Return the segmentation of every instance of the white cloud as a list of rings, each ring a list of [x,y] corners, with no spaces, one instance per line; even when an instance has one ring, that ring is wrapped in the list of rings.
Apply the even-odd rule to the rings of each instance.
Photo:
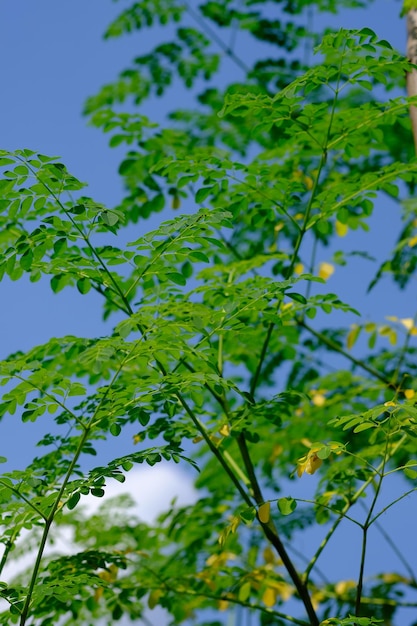
[[[86,514],[93,514],[103,502],[118,495],[129,494],[135,502],[136,506],[133,511],[144,522],[151,524],[159,514],[168,508],[171,502],[175,498],[178,505],[192,504],[197,498],[197,493],[192,484],[192,477],[177,466],[171,463],[160,463],[152,467],[144,466],[134,468],[126,474],[126,481],[122,483],[112,479],[108,481],[103,498],[88,496],[81,499],[80,504]],[[13,561],[13,551],[11,555],[12,560],[6,564],[2,574],[2,580],[6,582],[11,580],[15,575],[24,571],[34,563],[36,550],[31,550]],[[68,528],[60,528],[58,536],[55,532],[53,545],[48,544],[45,551],[46,554],[71,554],[73,547],[71,532]],[[27,543],[29,531],[25,531],[20,538],[19,544],[23,546]],[[166,623],[166,619],[157,611],[159,625]],[[7,607],[5,601],[0,601],[0,611]],[[121,626],[132,622],[121,620]]]
[[[197,498],[197,493],[192,483],[192,477],[177,466],[171,463],[160,463],[152,467],[144,466],[133,469],[127,473],[125,482],[121,483],[113,479],[109,480],[105,489],[105,495],[102,499],[90,496],[83,498],[81,502],[86,511],[91,514],[97,509],[104,500],[126,493],[132,496],[137,505],[134,511],[139,518],[147,523],[152,523],[158,515],[168,507],[171,501],[175,498],[178,505],[186,505],[195,502]]]

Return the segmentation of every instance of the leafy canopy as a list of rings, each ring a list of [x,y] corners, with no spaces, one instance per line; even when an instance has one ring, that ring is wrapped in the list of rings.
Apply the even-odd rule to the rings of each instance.
[[[415,491],[416,383],[416,311],[403,318],[394,317],[390,300],[389,318],[371,321],[340,295],[344,287],[336,278],[359,261],[363,268],[354,276],[359,289],[390,280],[407,289],[416,270],[417,206],[413,199],[417,169],[410,132],[409,101],[402,94],[408,62],[369,28],[318,32],[312,26],[322,13],[369,5],[359,0],[271,3],[260,0],[211,0],[195,6],[175,0],[143,0],[128,5],[108,28],[106,38],[151,28],[166,29],[165,42],[133,60],[115,81],[87,100],[85,111],[92,123],[110,135],[109,146],[123,146],[126,152],[119,168],[126,191],[117,207],[105,207],[84,194],[85,188],[58,159],[27,149],[0,152],[1,196],[0,278],[18,280],[27,274],[32,283],[49,279],[52,293],[75,287],[87,302],[92,291],[101,296],[107,333],[96,337],[65,336],[5,357],[0,363],[2,391],[0,414],[15,416],[17,440],[25,434],[28,422],[41,422],[47,430],[38,443],[40,453],[22,469],[7,469],[0,478],[0,508],[3,550],[0,571],[28,546],[36,551],[31,568],[0,583],[3,602],[0,624],[67,624],[114,623],[124,616],[146,622],[149,609],[164,607],[170,624],[214,624],[251,614],[255,624],[341,625],[395,623],[401,606],[413,606],[414,568],[383,524],[383,513]],[[104,497],[109,478],[124,483],[126,473],[139,464],[153,465],[163,461],[197,468],[199,499],[187,508],[173,505],[151,526],[136,518],[129,497],[104,502],[96,513],[85,516],[81,506],[85,496]],[[330,539],[350,529],[356,526],[358,570],[355,580],[320,571],[321,552],[331,550]],[[390,200],[404,221],[395,249],[378,264],[371,256],[375,212]],[[186,88],[188,108],[172,108],[163,124],[138,113],[138,105],[161,96],[168,104],[171,92]],[[398,560],[380,572],[368,574],[367,540],[376,533]],[[125,455],[91,462],[100,442],[117,436],[125,442]],[[70,534],[73,548],[69,554],[53,555],[44,549],[60,529]],[[353,250],[343,243],[363,229],[370,241],[367,251]],[[313,537],[303,554],[293,549],[299,536]],[[393,475],[398,477],[388,503],[381,495]],[[145,220],[151,217],[156,228],[145,234]]]

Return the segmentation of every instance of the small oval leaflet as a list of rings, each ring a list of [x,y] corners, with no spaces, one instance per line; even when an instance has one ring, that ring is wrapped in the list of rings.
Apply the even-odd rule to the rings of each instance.
[[[277,502],[277,505],[279,510],[282,515],[289,515],[296,509],[297,503],[293,498],[289,497],[282,497],[284,498],[280,498]]]

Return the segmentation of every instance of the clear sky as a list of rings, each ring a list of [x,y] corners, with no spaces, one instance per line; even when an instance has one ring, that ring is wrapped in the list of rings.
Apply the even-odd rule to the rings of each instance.
[[[0,101],[1,148],[11,149],[27,147],[49,155],[59,155],[72,173],[81,180],[90,183],[87,193],[108,206],[112,206],[121,198],[122,188],[117,169],[123,150],[107,148],[108,137],[95,128],[89,127],[81,113],[85,99],[96,92],[102,85],[113,80],[119,71],[128,65],[133,57],[152,49],[159,34],[145,32],[106,41],[102,37],[107,25],[130,2],[112,2],[108,0],[36,0],[3,1],[0,11],[0,38],[5,54],[2,64],[2,97]],[[0,355],[4,355],[18,348],[25,348],[48,339],[52,334],[59,335],[75,332],[86,335],[97,334],[97,321],[100,302],[90,291],[87,304],[82,296],[65,290],[57,297],[50,293],[46,281],[32,285],[25,278],[12,285],[6,278],[1,286],[3,302],[8,302],[0,311],[1,333]],[[400,5],[399,0],[376,0],[370,9],[342,13],[342,17],[328,16],[319,18],[331,24],[351,28],[369,26],[400,49],[405,48],[404,21],[399,17]],[[387,200],[374,221],[381,234],[376,239],[385,243],[385,249],[393,245],[393,222],[398,223],[396,212],[387,210]],[[162,119],[167,106],[164,101],[154,101],[141,107],[141,113],[150,114],[158,121]],[[386,297],[387,283],[374,290],[372,310],[379,310]],[[352,289],[346,297],[360,298],[351,279]],[[362,247],[363,238],[359,232],[356,241],[358,249]],[[406,304],[396,314],[406,316]],[[174,91],[168,99],[184,96]],[[149,229],[150,225],[146,223],[137,227]],[[350,267],[348,271],[353,277],[355,269]],[[375,250],[381,252],[381,242]]]
[[[89,125],[82,115],[83,104],[88,96],[95,94],[102,85],[115,79],[119,71],[128,66],[133,57],[150,51],[161,36],[160,31],[143,32],[105,41],[102,36],[108,24],[130,2],[105,0],[15,0],[3,2],[0,11],[0,40],[6,52],[1,69],[3,86],[0,108],[1,147],[8,149],[29,148],[48,155],[58,155],[76,177],[89,183],[88,194],[108,206],[113,206],[122,197],[122,185],[117,171],[124,149],[109,149],[107,136]],[[71,334],[94,336],[103,333],[100,297],[92,292],[83,297],[75,290],[65,290],[57,295],[51,293],[48,278],[32,285],[26,277],[14,283],[6,277],[0,285],[2,306],[0,310],[0,356],[47,341],[50,337]],[[373,316],[382,321],[384,315],[412,316],[410,296],[399,292],[388,280],[381,281],[372,293],[372,298],[364,300],[364,292],[358,289],[356,275],[365,269],[353,259],[347,268],[339,268],[329,284],[334,291],[342,289],[341,298],[364,311],[365,320]],[[399,16],[400,0],[375,0],[370,9],[345,12],[340,16],[326,15],[319,18],[330,25],[351,28],[372,27],[381,38],[385,38],[400,49],[405,49],[405,23]],[[370,250],[367,236],[360,230],[340,246],[369,251],[382,260],[385,251],[392,249],[399,226],[398,210],[383,197],[372,219],[374,250]],[[167,100],[154,100],[141,106],[140,112],[161,122],[167,109]],[[134,227],[132,239],[151,228],[150,222],[143,222]],[[188,97],[188,93],[174,88],[169,97],[169,103]],[[332,253],[323,249],[320,260],[329,261]],[[376,269],[370,264],[367,269],[370,281]],[[244,47],[243,54],[250,56],[252,51]]]
[[[154,46],[153,35],[140,33],[103,42],[102,35],[107,25],[129,2],[113,2],[106,0],[2,0],[0,11],[0,39],[3,51],[1,68],[2,94],[0,101],[0,147],[5,149],[28,148],[50,155],[59,155],[72,173],[90,184],[87,193],[108,206],[114,205],[121,197],[122,189],[117,169],[123,151],[107,148],[108,138],[96,129],[87,126],[87,121],[81,114],[84,101],[106,82],[111,82],[133,57],[146,52]],[[32,284],[23,279],[14,284],[6,278],[0,285],[0,356],[46,341],[52,336],[71,334],[95,336],[103,333],[99,299],[92,294],[84,297],[73,290],[62,291],[58,296],[50,293],[48,281]],[[351,28],[370,27],[401,50],[405,50],[405,23],[399,16],[401,3],[397,0],[376,0],[370,9],[326,18],[330,24]],[[412,316],[415,312],[415,295],[399,294],[390,282],[385,281],[373,293],[367,311],[382,320],[384,315]],[[378,232],[375,254],[394,245],[393,224],[398,224],[398,216],[385,200],[372,220]],[[23,425],[27,441],[19,439],[13,419],[7,418],[2,428],[2,447],[7,450],[15,448],[17,454],[25,455],[30,448],[31,433],[35,433],[37,425]],[[349,266],[349,276],[340,268],[334,291],[345,280],[346,299],[359,306],[363,294],[357,292],[354,266]],[[165,110],[164,104],[153,104],[140,110],[160,121]],[[354,246],[362,249],[369,244],[358,232]],[[136,225],[141,233],[151,227],[147,223]],[[403,523],[408,523],[403,514]]]

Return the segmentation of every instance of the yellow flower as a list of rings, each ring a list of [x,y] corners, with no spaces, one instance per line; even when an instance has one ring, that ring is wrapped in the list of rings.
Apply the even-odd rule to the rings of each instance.
[[[219,430],[219,432],[222,436],[226,437],[230,435],[230,428],[228,424],[223,424]]]
[[[404,394],[407,399],[410,399],[414,397],[415,393],[416,392],[412,389],[406,389],[405,391],[404,389]]]
[[[350,590],[356,588],[357,584],[355,581],[351,580],[345,580],[343,581],[339,581],[335,586],[335,591],[337,595],[342,596],[340,595],[344,595]]]
[[[417,329],[412,318],[404,318],[399,320],[406,329],[410,334],[411,335],[416,335],[417,333]]]
[[[326,402],[326,398],[325,397],[319,390],[312,395],[312,402],[315,406],[320,407],[324,406]]]
[[[226,599],[220,599],[218,602],[218,608],[220,611],[224,611],[228,609],[229,603]]]
[[[413,319],[411,318],[403,318],[399,320],[407,330],[411,330],[414,326]]]
[[[300,478],[305,473],[312,475],[315,473],[318,468],[322,465],[324,458],[328,458],[331,452],[337,455],[341,454],[343,452],[344,448],[343,444],[335,441],[327,443],[317,443],[311,444],[310,440],[304,439],[300,442],[310,447],[308,454],[299,459],[297,463],[297,473]],[[321,455],[323,458],[319,458],[318,452],[323,451]]]
[[[322,262],[321,264],[320,262],[318,276],[324,280],[326,280],[330,278],[334,272],[335,270],[334,266],[331,264],[326,262]]]
[[[336,233],[339,237],[343,237],[347,234],[348,230],[348,226],[347,225],[336,220],[335,227]]]
[[[297,465],[297,474],[300,478],[305,472],[310,475],[314,474],[317,469],[322,465],[323,461],[318,456],[316,451],[310,451],[308,454],[300,459]]]

